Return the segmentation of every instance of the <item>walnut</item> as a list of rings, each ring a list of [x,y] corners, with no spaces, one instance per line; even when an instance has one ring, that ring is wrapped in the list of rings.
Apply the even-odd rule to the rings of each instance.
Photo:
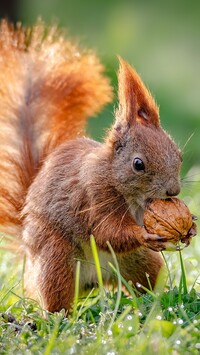
[[[196,224],[192,221],[197,218],[191,214],[188,208],[183,201],[177,198],[168,198],[170,199],[162,200],[156,199],[151,201],[148,205],[145,211],[144,216],[144,224],[146,229],[148,233],[155,234],[165,237],[174,244],[181,242],[186,244],[186,246],[190,244],[191,238],[196,235]]]

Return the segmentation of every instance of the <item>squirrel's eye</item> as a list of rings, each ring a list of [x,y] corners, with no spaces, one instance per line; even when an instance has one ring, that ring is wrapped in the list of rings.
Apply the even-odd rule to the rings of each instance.
[[[136,157],[133,161],[133,166],[136,171],[144,171],[145,169],[145,167],[143,161],[139,158]]]

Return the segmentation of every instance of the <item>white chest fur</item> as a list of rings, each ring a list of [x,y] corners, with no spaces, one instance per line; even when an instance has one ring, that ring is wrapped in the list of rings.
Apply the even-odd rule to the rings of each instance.
[[[80,290],[83,290],[89,287],[93,287],[93,286],[97,285],[98,281],[97,277],[97,273],[91,248],[89,243],[85,243],[81,244],[84,255],[83,259],[81,259],[80,281]],[[110,262],[113,263],[113,261],[112,257],[109,253],[98,250],[98,254],[100,262],[102,276],[104,283],[109,282],[113,274],[111,269],[108,263]]]

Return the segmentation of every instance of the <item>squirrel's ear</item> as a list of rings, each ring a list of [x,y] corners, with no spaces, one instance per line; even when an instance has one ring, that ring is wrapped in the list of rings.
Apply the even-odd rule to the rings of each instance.
[[[134,69],[126,62],[120,57],[119,58],[120,66],[118,74],[118,88],[119,106],[116,119],[120,121],[124,121],[125,120],[129,127],[133,125],[137,122],[145,125],[152,124],[159,127],[159,111],[157,106],[152,96],[142,81],[140,77]]]

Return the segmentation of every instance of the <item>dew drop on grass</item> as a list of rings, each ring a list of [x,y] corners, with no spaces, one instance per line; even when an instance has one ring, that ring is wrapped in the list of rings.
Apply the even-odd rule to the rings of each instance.
[[[69,353],[70,355],[75,354],[76,354],[76,350],[75,346],[72,346],[69,351]]]
[[[162,317],[163,316],[159,315],[155,318],[158,320],[162,320]]]
[[[136,285],[139,289],[141,286],[141,284],[137,282]]]
[[[129,326],[128,329],[128,331],[132,331],[133,327],[131,326]]]
[[[171,312],[173,311],[173,308],[172,307],[168,307],[168,311]]]
[[[107,333],[110,337],[112,335],[112,331],[110,330],[108,330]]]
[[[176,340],[176,344],[179,345],[181,344],[181,341],[180,340]]]
[[[200,343],[196,343],[195,347],[196,349],[200,349]]]
[[[130,315],[128,315],[127,318],[127,320],[132,320],[132,316]]]
[[[105,345],[106,344],[106,340],[103,339],[101,343],[103,344],[101,345]]]
[[[193,324],[197,324],[199,322],[196,320],[197,319],[193,320]]]
[[[141,318],[143,315],[141,312],[138,312],[138,316]]]
[[[122,323],[119,323],[118,326],[118,328],[122,329],[124,326]]]
[[[183,320],[181,319],[179,319],[178,322],[178,324],[181,324],[179,325],[183,324]]]
[[[173,323],[175,326],[177,324],[176,320],[174,320]]]

